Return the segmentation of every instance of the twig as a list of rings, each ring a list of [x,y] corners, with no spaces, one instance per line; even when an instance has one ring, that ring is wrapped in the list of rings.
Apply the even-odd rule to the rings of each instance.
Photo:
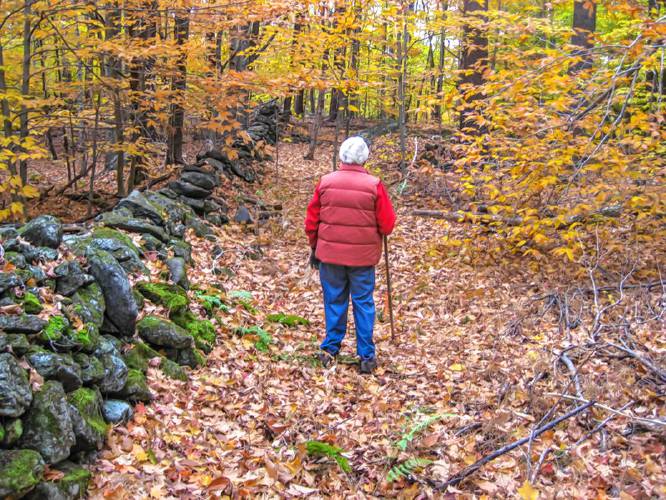
[[[583,398],[583,395],[580,383],[578,371],[572,361],[564,352],[560,354],[558,359],[564,363],[568,369],[570,373],[573,380],[576,392],[579,398]]]
[[[603,429],[611,420],[615,418],[619,414],[613,413],[607,417],[584,436],[581,438],[572,446],[569,448],[575,448],[577,447],[596,433]],[[626,410],[627,408],[635,403],[635,401],[631,401],[626,404],[619,410],[620,412]]]
[[[438,490],[443,490],[450,486],[457,485],[467,477],[475,472],[487,463],[512,450],[524,444],[562,422],[572,417],[577,415],[595,405],[596,401],[589,401],[584,404],[575,408],[566,414],[537,429],[528,436],[503,447],[488,455],[479,460],[470,466],[464,469],[444,482],[440,481],[429,480],[429,484],[434,488]]]
[[[609,342],[606,343],[606,344],[627,354],[635,359],[645,367],[651,371],[664,383],[666,383],[666,371],[663,370],[655,364],[639,354],[639,353],[624,346],[622,346]]]
[[[595,406],[618,416],[621,416],[634,421],[653,426],[662,426],[666,427],[666,421],[638,417],[634,415],[625,413],[621,411],[595,401]],[[553,393],[549,392],[544,394],[545,396],[558,397],[572,401],[581,402],[591,402],[581,398],[566,394]]]
[[[551,447],[547,447],[547,448],[543,450],[539,458],[539,459],[530,479],[530,484],[534,484],[542,466],[545,459],[553,450]]]

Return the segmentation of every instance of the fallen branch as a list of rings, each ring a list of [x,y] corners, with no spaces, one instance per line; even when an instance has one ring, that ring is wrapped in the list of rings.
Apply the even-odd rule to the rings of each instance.
[[[626,347],[622,346],[609,342],[606,343],[606,344],[625,353],[631,357],[635,359],[645,367],[656,375],[662,382],[662,383],[666,383],[666,371],[663,370],[655,364],[647,359],[643,356],[636,352]]]
[[[581,387],[578,372],[572,360],[563,352],[559,355],[558,360],[561,361],[566,366],[570,373],[576,390],[576,393],[579,398],[583,398],[582,388]]]
[[[479,460],[470,466],[464,469],[444,482],[440,481],[428,480],[429,484],[434,488],[438,490],[443,490],[450,486],[454,486],[458,484],[466,478],[478,470],[487,463],[530,441],[564,421],[572,417],[577,415],[595,405],[596,401],[589,401],[584,404],[575,408],[566,414],[548,423],[532,432],[529,436],[521,439],[503,447],[488,455]]]

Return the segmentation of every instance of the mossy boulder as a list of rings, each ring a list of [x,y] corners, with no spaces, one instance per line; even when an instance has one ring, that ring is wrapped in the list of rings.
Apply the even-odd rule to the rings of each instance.
[[[11,347],[13,353],[20,357],[27,353],[31,347],[27,337],[25,334],[9,334],[4,336],[7,343],[7,345]]]
[[[98,217],[97,221],[110,228],[121,229],[130,232],[142,234],[145,233],[150,234],[164,242],[168,241],[168,234],[163,228],[144,219],[134,217],[131,211],[126,208],[122,207],[105,213]]]
[[[104,320],[104,315],[106,308],[105,298],[101,288],[97,283],[93,283],[85,287],[80,288],[72,295],[72,306],[67,309],[67,314],[77,316],[84,323],[90,323],[94,325],[98,328],[102,327]],[[69,319],[74,322],[73,317]]]
[[[18,230],[18,234],[34,245],[48,247],[55,249],[59,247],[63,236],[63,230],[62,225],[58,219],[49,215],[42,215],[30,221]]]
[[[79,288],[86,286],[94,282],[94,278],[83,271],[80,265],[76,260],[72,260],[63,263],[59,265],[53,270],[56,277],[56,292],[61,295],[66,296],[70,296],[76,292]]]
[[[24,431],[19,443],[22,448],[32,449],[40,453],[46,462],[50,464],[59,462],[69,457],[71,448],[75,443],[75,435],[73,430],[69,407],[62,384],[56,381],[46,381],[39,391],[35,393],[32,404],[24,419]]]
[[[172,284],[160,282],[156,283],[145,282],[141,282],[136,285],[136,289],[146,298],[155,304],[163,306],[171,311],[180,311],[186,308],[189,304],[189,299],[185,290],[180,286]]]
[[[120,353],[118,348],[108,336],[103,336],[97,348],[93,354],[102,364],[104,369],[104,375],[98,383],[99,388],[103,394],[112,393],[116,393],[124,387],[127,379],[128,369]]]
[[[71,328],[67,331],[63,342],[69,350],[83,351],[87,353],[92,353],[97,347],[100,341],[100,335],[98,327],[91,323],[86,323],[76,330]]]
[[[206,362],[205,355],[198,349],[194,347],[177,350],[171,349],[167,350],[167,357],[182,366],[187,366],[194,369],[205,366]]]
[[[10,353],[0,353],[0,417],[18,417],[22,415],[31,404],[33,397],[30,385],[28,373]]]
[[[44,461],[38,452],[31,450],[24,449],[22,450],[0,450],[0,498],[19,498],[23,496],[40,482],[42,478],[45,466]]]
[[[138,334],[144,341],[155,346],[178,349],[182,349],[190,347],[193,342],[192,336],[187,331],[175,324],[163,318],[151,315],[143,318],[137,325]]]
[[[7,421],[4,426],[4,434],[0,442],[1,445],[6,448],[11,448],[19,440],[23,433],[23,427],[21,419],[18,418]]]
[[[66,392],[71,392],[81,387],[82,381],[81,370],[79,366],[73,359],[71,355],[64,353],[56,353],[49,350],[38,348],[33,348],[27,356],[28,361],[33,368],[43,377],[48,380],[56,380],[62,384]]]
[[[13,273],[0,272],[0,294],[4,293],[8,290],[23,285],[23,282],[17,274]]]
[[[55,470],[65,473],[62,477],[56,480],[42,482],[27,496],[27,500],[72,500],[84,498],[86,495],[88,484],[92,476],[88,470],[76,464],[69,462],[64,462],[57,465]]]
[[[101,326],[101,331],[124,337],[130,337],[134,334],[138,312],[138,308],[132,292],[131,284],[125,271],[108,252],[88,248],[86,253],[90,266],[90,272],[96,279],[103,292],[106,308],[105,323]]]
[[[81,378],[84,385],[93,385],[103,380],[105,373],[104,365],[102,363],[98,358],[92,355],[90,356],[84,353],[76,353],[73,355],[74,361],[81,367]]]
[[[70,406],[71,419],[76,441],[72,451],[92,451],[100,449],[103,445],[108,427],[102,416],[101,408],[103,403],[101,394],[97,389],[85,388],[80,388],[66,396]]]
[[[22,299],[22,303],[24,311],[28,314],[38,314],[44,309],[38,297],[34,294],[30,292],[26,292]]]
[[[154,398],[147,384],[145,376],[143,372],[137,369],[129,369],[126,383],[122,390],[116,395],[132,402],[139,402],[137,401],[149,402]]]
[[[6,252],[4,256],[5,260],[13,264],[16,268],[21,269],[25,269],[27,265],[26,259],[21,253],[15,252]]]
[[[147,344],[143,342],[137,342],[132,349],[125,354],[124,358],[127,366],[145,373],[148,369],[150,360],[154,358],[159,358],[160,362],[159,369],[169,378],[177,380],[186,381],[188,378],[184,370],[175,362],[167,358],[152,348]]]
[[[44,343],[48,344],[59,343],[66,333],[70,326],[69,321],[63,316],[57,315],[49,318],[48,322],[40,334],[40,340]]]
[[[211,321],[207,320],[202,320],[198,318],[189,310],[177,312],[171,315],[172,321],[179,326],[187,331],[193,337],[196,347],[206,353],[210,353],[215,346],[216,338],[216,333],[215,328]]]

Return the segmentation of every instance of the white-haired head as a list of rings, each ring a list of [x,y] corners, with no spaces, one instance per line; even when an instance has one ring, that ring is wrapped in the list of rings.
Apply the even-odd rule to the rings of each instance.
[[[341,161],[346,164],[351,164],[362,165],[367,161],[369,154],[369,149],[364,139],[358,136],[357,136],[346,139],[342,144],[340,148],[339,155]]]

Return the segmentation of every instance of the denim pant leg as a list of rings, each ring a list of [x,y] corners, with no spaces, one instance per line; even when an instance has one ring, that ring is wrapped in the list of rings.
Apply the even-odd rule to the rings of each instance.
[[[357,352],[360,358],[365,359],[375,358],[375,346],[373,340],[373,330],[375,318],[375,306],[373,297],[373,293],[375,285],[375,270],[374,266],[367,266],[363,267],[349,267],[348,270],[350,281],[350,287],[356,331],[357,348]]]
[[[326,330],[326,337],[321,345],[321,349],[326,351],[335,356],[339,351],[346,332],[350,290],[346,267],[332,264],[321,263],[319,269],[320,278],[322,286],[324,299]]]

